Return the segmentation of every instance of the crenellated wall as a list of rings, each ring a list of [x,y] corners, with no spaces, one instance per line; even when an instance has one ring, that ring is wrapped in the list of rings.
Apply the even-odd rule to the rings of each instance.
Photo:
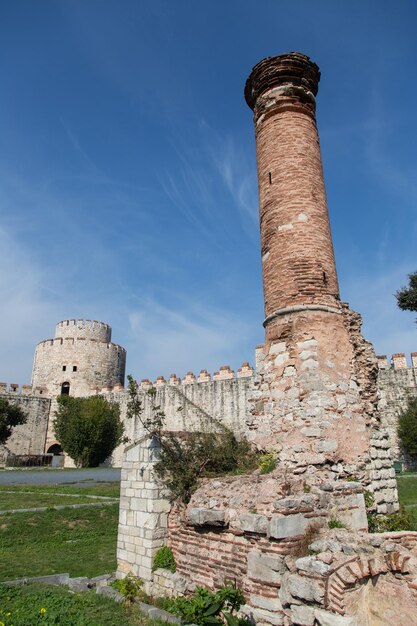
[[[247,362],[236,373],[228,366],[223,366],[212,376],[204,369],[198,377],[189,371],[182,380],[173,373],[167,382],[161,375],[154,383],[144,378],[139,385],[139,394],[143,404],[143,420],[152,417],[153,405],[160,406],[166,417],[165,428],[171,431],[188,431],[200,428],[217,428],[220,423],[230,428],[237,433],[245,432],[245,419],[248,401],[252,391],[253,377],[254,372]],[[126,417],[128,393],[125,389],[103,388],[100,392],[110,400],[118,402],[121,410],[121,416],[125,425],[125,434],[133,442],[145,434],[140,420],[130,420]],[[124,446],[119,446],[112,455],[112,465],[121,466],[124,453]],[[152,387],[156,387],[156,395],[153,399],[147,392]]]
[[[378,357],[379,372],[378,375],[378,386],[379,400],[378,404],[381,416],[381,421],[388,432],[391,445],[392,455],[394,459],[404,461],[409,469],[416,469],[416,462],[408,457],[400,448],[397,432],[398,416],[401,412],[407,408],[409,400],[417,397],[417,351],[411,354],[411,367],[408,365],[406,355],[402,353],[393,354],[389,364],[386,355]]]

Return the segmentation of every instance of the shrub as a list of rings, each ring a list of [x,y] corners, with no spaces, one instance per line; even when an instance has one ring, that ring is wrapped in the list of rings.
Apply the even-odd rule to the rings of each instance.
[[[124,596],[127,603],[131,603],[140,595],[143,584],[143,580],[137,577],[130,573],[128,573],[123,579],[119,579],[113,582],[111,586]]]
[[[54,426],[56,437],[60,442],[64,451],[73,459],[77,467],[95,467],[104,461],[122,441],[123,425],[120,419],[120,410],[118,404],[109,402],[101,396],[93,396],[85,398],[78,398],[66,395],[57,397],[58,409],[55,414]]]
[[[198,587],[192,596],[188,597],[178,597],[170,599],[167,605],[167,610],[181,617],[187,623],[197,624],[199,626],[223,626],[225,621],[228,626],[238,626],[250,623],[245,619],[238,619],[236,613],[245,602],[245,599],[241,590],[236,585],[225,585],[216,592],[212,592],[202,587]]]
[[[0,444],[4,444],[10,436],[14,427],[26,423],[27,419],[26,413],[17,405],[10,402],[5,398],[0,398]]]
[[[408,408],[398,417],[398,435],[402,446],[406,452],[412,456],[417,456],[417,399],[409,400]]]
[[[374,533],[390,532],[410,530],[412,529],[412,515],[405,508],[401,508],[398,513],[391,514],[384,516],[382,515],[368,514],[368,526],[369,532]]]
[[[259,461],[260,474],[266,474],[272,472],[276,467],[276,458],[274,453],[270,452],[265,453],[260,455],[260,463]]]
[[[163,546],[157,550],[153,560],[152,571],[154,571],[159,568],[163,568],[168,570],[174,573],[176,572],[176,564],[172,550],[167,546]]]

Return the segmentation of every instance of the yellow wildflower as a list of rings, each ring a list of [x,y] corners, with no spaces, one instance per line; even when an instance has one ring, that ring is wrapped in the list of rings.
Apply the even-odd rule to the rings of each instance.
[[[45,614],[46,612],[46,608],[42,607],[40,610],[41,615],[42,614]]]

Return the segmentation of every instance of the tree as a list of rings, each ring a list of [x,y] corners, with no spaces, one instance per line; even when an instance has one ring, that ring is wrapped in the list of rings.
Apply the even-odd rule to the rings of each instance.
[[[417,271],[408,275],[409,281],[409,287],[403,287],[397,291],[395,295],[399,308],[403,310],[417,311]]]
[[[14,426],[20,425],[26,423],[27,419],[26,413],[17,405],[10,402],[5,398],[0,398],[0,444],[4,444],[11,434]]]
[[[86,398],[78,398],[66,395],[57,397],[58,409],[55,413],[54,427],[56,436],[65,452],[73,459],[77,467],[95,467],[104,461],[122,441],[123,431],[123,425],[120,419],[120,412],[119,405],[108,401],[101,396],[93,396]]]
[[[398,435],[402,446],[407,453],[412,456],[417,456],[417,398],[409,401],[408,408],[399,416],[398,427]]]

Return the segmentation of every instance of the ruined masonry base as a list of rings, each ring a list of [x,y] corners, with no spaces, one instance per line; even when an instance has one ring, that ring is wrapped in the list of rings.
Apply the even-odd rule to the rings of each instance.
[[[215,590],[227,581],[235,581],[243,589],[247,603],[241,610],[260,624],[295,626],[412,626],[417,624],[417,532],[368,534],[362,486],[358,483],[335,481],[311,485],[299,476],[284,476],[277,470],[271,474],[208,479],[193,496],[187,507],[170,504],[155,477],[153,467],[158,455],[155,441],[145,438],[137,445],[129,448],[122,473],[120,519],[118,545],[118,577],[130,572],[144,579],[146,592],[156,596],[189,593],[199,584]],[[175,575],[165,569],[152,572],[152,559],[161,545],[171,546],[178,567]],[[343,522],[347,528],[328,529],[332,518]]]

